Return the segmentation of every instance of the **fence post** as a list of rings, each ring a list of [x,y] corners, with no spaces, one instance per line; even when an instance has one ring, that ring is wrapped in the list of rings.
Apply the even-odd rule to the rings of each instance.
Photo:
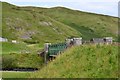
[[[69,47],[71,42],[71,39],[67,39],[65,40],[66,42],[67,47]]]
[[[51,43],[45,43],[44,46],[44,53],[45,51],[44,56],[44,63],[47,64],[47,56],[49,45],[51,45]]]

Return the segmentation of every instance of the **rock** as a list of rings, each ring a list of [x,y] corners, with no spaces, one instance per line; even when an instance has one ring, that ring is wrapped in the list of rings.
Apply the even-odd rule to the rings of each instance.
[[[53,24],[50,22],[43,21],[38,23],[41,25],[46,26],[51,26]]]

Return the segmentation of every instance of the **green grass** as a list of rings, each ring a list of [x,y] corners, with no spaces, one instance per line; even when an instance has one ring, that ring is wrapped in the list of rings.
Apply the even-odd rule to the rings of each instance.
[[[77,37],[81,34],[77,34],[79,33],[74,29],[70,27],[69,26],[62,23],[42,14],[38,13],[34,11],[27,11],[23,9],[16,6],[11,5],[7,3],[3,3],[2,6],[3,4],[3,17],[2,24],[3,22],[2,29],[2,36],[11,40],[12,39],[23,41],[27,43],[38,43],[42,44],[46,42],[59,42],[63,41],[68,37],[73,36],[77,36]],[[26,34],[28,37],[28,33],[31,39],[22,39],[21,36],[25,36]],[[53,25],[47,25],[42,22],[49,22]],[[10,33],[11,34],[6,34],[6,33]]]
[[[114,17],[96,14],[73,10],[62,7],[49,8],[29,7],[20,7],[12,5],[8,3],[2,3],[2,14],[3,12],[2,19],[2,37],[4,37],[10,40],[17,40],[21,42],[22,43],[18,44],[14,44],[9,42],[5,43],[2,43],[2,51],[3,57],[5,62],[4,66],[11,67],[41,67],[42,65],[42,59],[40,58],[36,55],[37,51],[42,49],[43,48],[43,44],[47,42],[55,43],[59,42],[63,42],[66,38],[74,36],[75,37],[83,37],[83,39],[90,39],[94,37],[100,37],[111,36],[116,40],[117,40],[118,22],[118,18]],[[63,77],[67,78],[80,77],[98,77],[102,78],[106,77],[108,78],[112,77],[116,77],[117,71],[117,47],[113,46],[92,46],[87,45],[85,46],[75,47],[68,50],[54,61],[49,64],[40,71],[36,73],[31,74],[31,77]],[[3,73],[5,77],[9,76],[14,77],[14,74],[17,78],[19,74],[20,75],[22,75],[19,77],[25,77],[26,73],[15,73],[11,74],[6,72],[4,73]],[[53,25],[44,25],[40,23],[43,22],[49,22]],[[27,36],[32,39],[22,39],[21,36]],[[24,51],[27,51],[31,53],[29,54],[24,54]],[[23,54],[19,54],[19,53],[23,53]]]
[[[43,48],[43,45],[39,44],[30,44],[20,43],[16,44],[9,42],[5,42],[1,43],[2,45],[2,54],[1,52],[2,56],[2,67],[5,68],[38,68],[38,69],[43,67],[43,58],[37,55],[37,50],[39,50]],[[6,78],[26,78],[33,72],[5,72],[1,73],[4,75],[1,77]],[[29,53],[26,53],[27,50]]]
[[[24,78],[28,78],[32,72],[2,72],[2,78]],[[7,80],[8,79],[6,79],[6,80]],[[18,79],[16,79],[16,80],[17,80]]]
[[[94,37],[112,36],[112,37],[116,38],[118,34],[117,29],[118,31],[118,26],[117,24],[118,20],[117,18],[108,16],[95,14],[93,13],[89,13],[78,11],[73,10],[62,7],[54,7],[56,8],[46,9],[48,10],[43,10],[43,13],[52,18],[65,24],[71,27],[81,33],[83,38],[86,39],[90,39]],[[114,26],[114,30],[113,28]]]
[[[44,47],[44,45],[42,44],[28,44],[21,42],[16,44],[11,42],[0,42],[2,53],[1,51],[0,55],[3,54],[17,53],[20,53],[18,54],[23,53],[32,53],[37,54],[37,51],[39,51],[43,49]]]
[[[32,51],[29,47],[28,48],[26,44],[22,43],[17,43],[17,44],[9,42],[3,42],[1,43],[2,45],[2,54],[6,54],[15,53],[21,53],[25,51],[27,52],[31,52]]]
[[[2,29],[2,36],[9,39],[15,39],[23,41],[29,43],[38,43],[43,44],[46,42],[50,42],[52,43],[64,41],[64,39],[65,39],[72,36],[79,37],[83,36],[83,39],[90,39],[94,37],[100,37],[111,36],[115,38],[115,40],[117,40],[118,30],[118,18],[109,16],[101,15],[97,14],[78,11],[73,10],[62,7],[49,8],[31,7],[22,7],[14,6],[10,4],[6,3],[2,3],[3,7],[2,12],[3,12]],[[32,39],[21,39],[21,36],[23,36],[29,33],[29,32],[33,32],[34,33],[29,36]],[[53,25],[42,25],[41,22],[49,22]],[[6,34],[6,33],[10,33],[11,34]]]
[[[41,68],[43,65],[43,58],[37,55],[38,54],[26,53],[19,54],[13,53],[9,54],[3,54],[2,57],[2,67],[5,68],[23,68],[21,67],[26,68]]]
[[[40,70],[41,71],[33,72],[35,73],[30,76],[33,78],[117,78],[118,76],[118,52],[118,48],[117,46],[109,45],[102,45],[104,46],[96,45],[98,46],[92,45],[84,45],[82,46],[74,47],[70,49],[69,49],[63,53],[59,56],[54,61],[50,63],[45,67]]]

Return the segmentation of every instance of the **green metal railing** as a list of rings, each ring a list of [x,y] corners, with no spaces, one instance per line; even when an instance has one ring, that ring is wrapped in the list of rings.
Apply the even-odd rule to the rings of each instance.
[[[49,56],[58,55],[60,53],[58,52],[64,51],[67,47],[66,43],[59,43],[57,44],[53,44],[48,46],[48,54]]]

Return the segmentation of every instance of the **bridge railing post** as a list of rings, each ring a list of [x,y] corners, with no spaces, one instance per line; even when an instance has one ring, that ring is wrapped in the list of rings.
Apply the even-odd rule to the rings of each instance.
[[[44,53],[45,51],[44,56],[44,63],[47,64],[47,56],[49,45],[51,45],[51,43],[45,43],[44,46]]]

